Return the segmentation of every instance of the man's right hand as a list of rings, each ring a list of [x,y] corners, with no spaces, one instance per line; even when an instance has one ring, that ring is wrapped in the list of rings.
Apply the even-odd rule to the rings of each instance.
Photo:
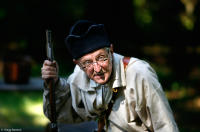
[[[57,82],[59,77],[58,76],[58,65],[56,61],[50,62],[52,61],[46,60],[45,60],[41,69],[42,78],[46,83],[48,79],[53,78],[55,83],[56,82]]]

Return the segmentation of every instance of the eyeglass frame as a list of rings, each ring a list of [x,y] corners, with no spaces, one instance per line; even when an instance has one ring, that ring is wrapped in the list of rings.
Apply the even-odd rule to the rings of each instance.
[[[86,61],[82,63],[79,61],[78,63],[81,69],[86,70],[87,70],[93,67],[96,62],[98,65],[102,66],[102,64],[106,62],[108,59],[109,61],[109,56],[110,50],[108,47],[104,48],[107,52],[106,58],[105,55],[100,61],[99,58],[103,55],[101,55],[95,59],[97,60],[93,62],[92,61],[87,65],[89,66],[83,66],[87,64],[82,64],[88,61]]]

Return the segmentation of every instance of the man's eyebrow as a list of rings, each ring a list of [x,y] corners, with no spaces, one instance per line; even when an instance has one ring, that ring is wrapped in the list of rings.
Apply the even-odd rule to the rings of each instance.
[[[80,59],[79,62],[91,61],[91,58],[83,58],[85,59]]]
[[[103,52],[98,53],[97,56],[106,55],[106,53],[102,51]]]
[[[96,55],[95,58],[95,59],[98,58],[98,57],[103,55],[104,57],[106,54],[106,53],[102,51]],[[91,61],[91,58],[88,58],[84,59],[86,58],[82,59],[80,57],[79,61],[85,62],[86,61]]]

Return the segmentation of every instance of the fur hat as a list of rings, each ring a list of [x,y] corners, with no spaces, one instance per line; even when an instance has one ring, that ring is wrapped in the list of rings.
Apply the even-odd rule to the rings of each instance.
[[[68,36],[66,37],[65,42],[66,45],[68,50],[74,59],[77,59],[85,55],[86,54],[104,47],[108,47],[110,46],[110,42],[108,38],[108,36],[104,28],[104,25],[102,24],[97,24],[91,21],[85,20],[79,20],[73,25],[70,31]]]

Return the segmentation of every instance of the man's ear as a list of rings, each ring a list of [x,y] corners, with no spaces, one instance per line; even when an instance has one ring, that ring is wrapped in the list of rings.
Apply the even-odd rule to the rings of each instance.
[[[81,70],[83,70],[79,62],[77,61],[79,60],[73,59],[74,64],[75,64],[79,66]]]
[[[74,64],[78,64],[78,60],[74,59],[73,60]]]
[[[110,45],[110,50],[113,55],[114,50],[113,49],[113,44]]]

